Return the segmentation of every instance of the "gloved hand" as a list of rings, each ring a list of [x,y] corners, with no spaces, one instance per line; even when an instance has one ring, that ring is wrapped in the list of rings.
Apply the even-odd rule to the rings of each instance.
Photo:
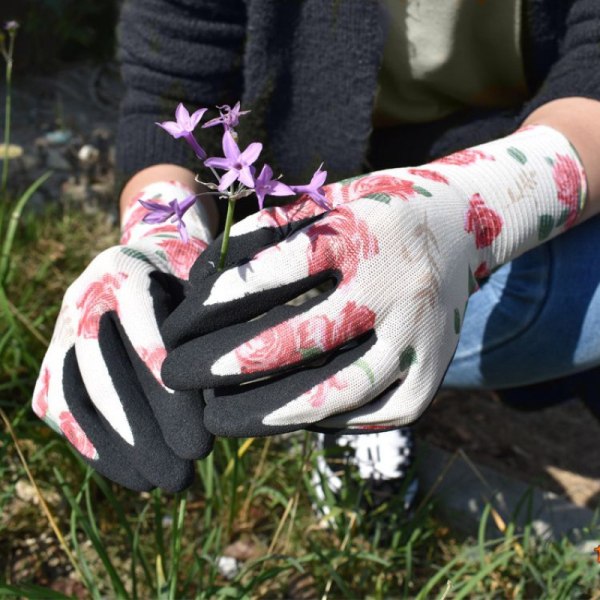
[[[182,242],[175,224],[144,223],[141,219],[149,212],[137,202],[133,202],[124,214],[121,244],[100,253],[66,292],[52,339],[43,362],[34,393],[33,409],[40,418],[66,437],[92,467],[110,479],[134,490],[146,490],[156,486],[172,491],[187,487],[193,478],[193,459],[203,457],[211,451],[213,438],[203,425],[203,401],[200,391],[180,392],[169,389],[162,381],[159,370],[167,352],[159,330],[160,324],[183,297],[183,279],[187,279],[190,267],[212,238],[201,210],[193,208],[185,214],[189,243]],[[174,200],[183,201],[193,193],[175,182],[159,182],[146,187],[138,197],[165,205]]]
[[[455,351],[468,298],[477,287],[476,279],[573,224],[583,205],[586,183],[583,167],[572,146],[560,132],[545,126],[526,127],[505,138],[454,154],[421,167],[381,171],[328,186],[324,191],[335,209],[324,213],[308,200],[246,218],[232,229],[231,250],[234,259],[249,259],[219,274],[209,267],[218,248],[209,248],[192,269],[189,295],[165,322],[162,332],[172,350],[163,365],[163,380],[176,389],[218,388],[207,400],[205,423],[214,434],[240,436],[272,434],[308,426],[364,429],[404,425],[418,418],[435,395]],[[335,287],[298,306],[285,305],[290,299],[331,279]]]

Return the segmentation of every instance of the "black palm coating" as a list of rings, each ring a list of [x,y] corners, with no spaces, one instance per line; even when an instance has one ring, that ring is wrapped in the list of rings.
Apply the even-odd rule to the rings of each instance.
[[[314,422],[299,422],[283,425],[265,425],[263,421],[265,417],[362,358],[376,342],[377,338],[375,332],[369,332],[357,340],[349,347],[329,356],[324,365],[320,362],[318,366],[295,369],[276,377],[244,385],[219,387],[205,393],[206,402],[205,423],[208,429],[217,435],[236,437],[271,435],[312,427]]]
[[[218,236],[197,259],[190,272],[190,278],[186,288],[186,299],[165,320],[161,330],[162,335],[168,349],[178,347],[183,343],[203,335],[237,323],[242,323],[279,304],[285,303],[318,284],[328,279],[331,275],[324,274],[271,291],[272,297],[267,293],[259,304],[247,297],[224,304],[204,306],[205,300],[209,297],[211,289],[221,274],[216,268],[219,259],[222,236]],[[229,248],[225,268],[242,265],[250,261],[252,257],[265,248],[277,244],[297,231],[321,219],[323,214],[279,227],[263,228],[243,235],[230,238]]]
[[[180,457],[190,459],[205,458],[213,448],[214,436],[204,428],[203,420],[204,402],[201,392],[196,390],[192,392],[167,391],[160,385],[132,346],[119,319],[112,315],[127,350],[132,365],[168,446]],[[151,275],[150,292],[153,300],[156,322],[160,326],[164,320],[183,299],[183,282],[175,277],[167,274],[158,273]]]
[[[71,413],[97,451],[98,459],[92,460],[81,455],[84,461],[95,470],[109,479],[123,486],[136,491],[147,491],[153,489],[154,485],[144,478],[128,459],[126,454],[114,444],[114,434],[110,427],[97,411],[88,394],[82,379],[73,346],[66,354],[63,370],[63,390],[68,408]]]
[[[100,320],[98,342],[115,390],[122,403],[130,427],[133,433],[134,445],[130,445],[114,430],[113,442],[140,472],[156,486],[168,491],[179,491],[189,486],[193,480],[194,473],[192,461],[178,457],[166,443],[131,362],[123,339],[117,326],[118,318],[114,311],[103,315]]]
[[[225,326],[221,329],[194,338],[171,351],[163,363],[162,374],[165,383],[172,388],[180,390],[208,389],[217,386],[246,382],[273,373],[280,372],[290,367],[282,367],[250,373],[240,373],[223,376],[211,374],[211,367],[217,359],[263,332],[305,312],[324,301],[333,293],[334,289],[319,295],[298,306],[288,306],[282,304],[326,281],[337,277],[337,272],[327,271],[278,288],[253,294],[229,303],[204,307],[195,295],[190,295],[184,302],[181,308],[186,309],[189,305],[189,311],[199,323],[204,322],[212,326],[223,312],[223,308],[237,316],[236,321],[243,316],[244,321]],[[254,319],[267,310],[266,314],[258,319]],[[217,311],[217,315],[211,318],[212,313]]]

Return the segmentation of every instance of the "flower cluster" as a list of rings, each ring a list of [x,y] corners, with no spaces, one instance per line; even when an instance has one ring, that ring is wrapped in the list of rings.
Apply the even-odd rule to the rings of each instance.
[[[240,101],[232,107],[227,105],[217,106],[220,116],[204,123],[201,128],[207,128],[219,125],[223,126],[222,148],[223,157],[209,157],[194,135],[194,131],[199,124],[207,109],[202,107],[191,114],[181,102],[175,112],[175,121],[155,123],[176,139],[183,138],[193,150],[195,154],[212,173],[216,179],[215,183],[196,180],[211,191],[189,197],[181,201],[174,200],[166,205],[155,202],[139,201],[149,212],[142,220],[148,223],[162,223],[169,219],[177,225],[183,240],[188,241],[188,236],[183,218],[184,214],[192,207],[199,196],[207,194],[214,195],[229,201],[229,209],[232,210],[236,200],[254,194],[258,201],[259,210],[263,208],[266,196],[291,196],[297,194],[305,194],[325,210],[330,208],[323,189],[327,174],[320,165],[308,184],[300,185],[287,185],[274,175],[271,167],[265,163],[259,171],[255,165],[264,147],[258,142],[251,142],[243,151],[238,144],[238,137],[235,129],[241,117],[250,111],[241,111]],[[228,236],[227,229],[223,240]],[[220,176],[216,170],[221,171]]]

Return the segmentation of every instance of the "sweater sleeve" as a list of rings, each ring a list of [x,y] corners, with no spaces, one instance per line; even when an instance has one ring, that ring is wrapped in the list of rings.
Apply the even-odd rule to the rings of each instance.
[[[600,100],[600,2],[596,0],[574,0],[566,16],[564,26],[564,34],[559,44],[557,57],[531,98],[522,105],[511,110],[495,111],[474,111],[470,114],[467,122],[449,127],[431,145],[428,158],[433,159],[463,148],[481,143],[510,134],[536,109],[553,100],[569,97],[583,97]]]
[[[118,33],[118,53],[125,90],[119,116],[116,159],[119,183],[123,183],[136,172],[150,165],[168,162],[197,169],[192,152],[182,140],[174,140],[154,122],[172,119],[177,104],[182,101],[190,111],[203,107],[234,103],[241,98],[243,85],[242,68],[246,18],[245,5],[242,0],[127,0],[122,9]],[[210,153],[218,147],[217,128],[203,129],[202,142]]]

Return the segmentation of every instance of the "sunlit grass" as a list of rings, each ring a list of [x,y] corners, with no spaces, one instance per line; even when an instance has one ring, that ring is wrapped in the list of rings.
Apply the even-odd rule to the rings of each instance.
[[[65,290],[97,252],[117,242],[118,232],[104,214],[86,215],[58,204],[38,216],[27,212],[19,220],[2,291],[6,299],[0,311],[0,406],[9,419],[15,440],[5,425],[0,434],[0,479],[0,593],[28,597],[68,597],[76,593],[83,597],[166,598],[390,598],[557,598],[598,597],[600,567],[592,554],[581,553],[567,538],[553,544],[536,541],[529,527],[518,530],[510,523],[502,524],[495,538],[489,539],[485,533],[493,513],[490,507],[483,516],[478,539],[462,539],[450,524],[435,519],[433,500],[428,500],[409,519],[398,505],[387,505],[372,513],[358,509],[358,498],[349,494],[339,506],[332,502],[327,520],[314,512],[310,476],[315,460],[311,434],[302,433],[283,439],[257,439],[251,442],[218,440],[212,457],[197,464],[197,478],[191,489],[177,496],[159,493],[135,494],[112,484],[88,469],[67,444],[32,414],[29,404],[37,372]],[[239,570],[228,580],[219,571],[219,556],[237,555]],[[25,463],[48,506],[45,513],[26,472]],[[28,559],[18,558],[23,545],[32,550]],[[3,211],[11,211],[16,201],[5,199]],[[235,469],[234,453],[241,455]]]

